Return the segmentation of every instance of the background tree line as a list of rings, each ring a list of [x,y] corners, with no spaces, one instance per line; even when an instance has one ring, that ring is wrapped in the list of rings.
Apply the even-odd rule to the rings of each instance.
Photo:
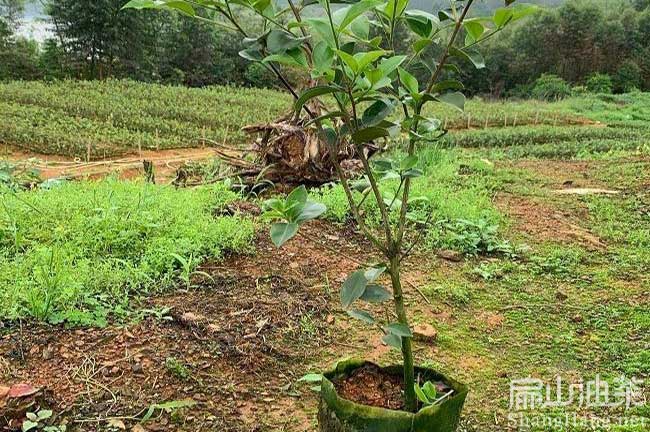
[[[578,86],[578,90],[626,92],[635,89],[650,91],[650,0],[591,1],[573,0],[557,8],[543,9],[523,23],[517,23],[487,45],[483,52],[486,58],[486,68],[473,73],[467,81],[471,91],[496,96],[513,95],[519,96],[534,93],[535,84],[552,86],[559,94],[573,86]]]
[[[229,31],[215,30],[214,26],[169,13],[152,14],[140,13],[126,13],[120,10],[125,0],[50,0],[45,4],[51,31],[50,37],[40,43],[16,35],[21,7],[20,0],[0,0],[0,5],[11,2],[13,13],[9,16],[9,8],[0,8],[0,79],[53,79],[76,78],[81,79],[128,78],[142,81],[201,86],[216,84],[228,84],[248,86],[268,86],[274,81],[263,67],[252,65],[237,54],[243,49],[241,37]],[[250,26],[256,25],[256,21],[251,17]]]
[[[202,86],[214,84],[227,84],[247,86],[270,86],[275,80],[262,66],[247,62],[237,54],[243,47],[240,35],[170,13],[149,14],[120,12],[124,0],[47,0],[46,7],[52,35],[40,43],[15,35],[22,10],[21,0],[0,0],[0,79],[80,79],[129,78],[142,81]],[[470,72],[465,78],[469,93],[496,96],[533,96],[547,98],[562,97],[576,91],[624,92],[637,89],[650,91],[650,0],[573,0],[560,4],[563,0],[536,0],[545,7],[536,14],[509,28],[483,47],[487,68]],[[488,13],[501,5],[502,0],[485,0],[476,14]],[[260,23],[252,16],[247,21],[252,30]],[[423,2],[421,9],[431,8]],[[403,44],[407,43],[405,30]],[[414,74],[426,72],[414,70]]]

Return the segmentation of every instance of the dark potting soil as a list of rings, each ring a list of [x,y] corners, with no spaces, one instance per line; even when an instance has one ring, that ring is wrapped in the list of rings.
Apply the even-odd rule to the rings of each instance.
[[[333,383],[339,395],[346,399],[360,404],[377,407],[395,410],[401,410],[404,408],[403,397],[403,377],[400,375],[393,375],[388,373],[374,364],[367,364],[355,370],[348,376],[341,379],[335,379]],[[436,388],[439,395],[443,396],[452,389],[443,382],[435,382]]]

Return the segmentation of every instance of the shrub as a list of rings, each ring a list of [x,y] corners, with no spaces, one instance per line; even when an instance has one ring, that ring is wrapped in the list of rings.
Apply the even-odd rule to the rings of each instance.
[[[606,74],[596,73],[591,75],[586,82],[586,87],[589,92],[596,93],[605,93],[607,94],[612,93],[613,85],[611,77]]]
[[[614,91],[618,93],[627,93],[639,88],[640,88],[642,80],[642,72],[640,67],[634,62],[630,60],[627,60],[620,65],[613,79]]]
[[[571,87],[565,80],[558,76],[553,74],[542,74],[535,82],[531,92],[533,98],[552,101],[562,99],[571,95]]]

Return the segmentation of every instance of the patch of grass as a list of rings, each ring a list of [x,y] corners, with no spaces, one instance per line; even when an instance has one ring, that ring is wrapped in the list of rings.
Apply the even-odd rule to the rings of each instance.
[[[12,319],[26,317],[58,322],[64,320],[82,324],[96,321],[118,304],[125,305],[130,295],[142,295],[170,287],[181,270],[177,256],[192,257],[192,267],[205,257],[219,257],[227,250],[240,251],[248,248],[254,232],[253,221],[236,217],[214,217],[212,211],[239,197],[221,185],[191,189],[178,189],[141,183],[107,180],[99,182],[66,183],[48,190],[15,193],[7,191],[1,194],[0,223],[0,317]]]
[[[647,196],[640,194],[624,196],[587,196],[582,198],[588,207],[590,218],[590,229],[604,239],[610,246],[612,257],[608,269],[622,277],[629,278],[634,275],[644,277],[650,270],[650,202]]]
[[[412,182],[411,193],[414,198],[410,207],[408,217],[426,231],[423,244],[431,248],[442,248],[453,249],[468,254],[512,252],[513,248],[509,243],[500,238],[499,229],[506,221],[492,203],[492,192],[501,185],[502,179],[498,177],[493,165],[476,157],[455,150],[443,149],[433,146],[421,151],[420,166],[425,175]],[[312,192],[313,199],[327,206],[326,218],[336,222],[343,222],[352,216],[342,187],[338,185],[329,185]],[[379,227],[381,222],[378,208],[374,200],[366,199],[362,207],[370,226]],[[381,182],[380,189],[385,196],[393,196],[398,186],[398,181]],[[395,205],[391,210],[391,219],[396,221],[399,216],[399,206]],[[362,195],[356,192],[357,201],[361,200]]]
[[[584,250],[576,247],[559,247],[556,245],[547,246],[547,251],[532,256],[531,261],[530,270],[536,275],[543,276],[562,277],[575,276],[582,261],[585,254]]]

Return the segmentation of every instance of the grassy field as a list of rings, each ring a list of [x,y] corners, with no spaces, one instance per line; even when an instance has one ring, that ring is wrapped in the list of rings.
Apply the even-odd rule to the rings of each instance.
[[[245,208],[258,206],[261,199],[241,197],[220,183],[189,190],[113,180],[70,182],[23,191],[1,176],[0,208],[0,323],[0,382],[28,381],[51,390],[71,430],[83,430],[88,421],[99,431],[115,430],[108,419],[118,417],[131,428],[149,406],[166,401],[192,399],[197,405],[165,413],[143,424],[149,430],[175,431],[222,430],[229,432],[316,431],[317,395],[295,383],[304,373],[323,369],[342,357],[367,357],[386,364],[400,359],[371,332],[353,324],[339,305],[339,284],[371,248],[350,225],[349,209],[340,186],[330,185],[309,192],[329,207],[324,220],[308,224],[305,237],[294,238],[282,252],[270,245],[266,222]],[[650,405],[642,401],[630,407],[597,408],[574,404],[521,414],[534,421],[528,429],[511,423],[510,386],[513,380],[534,377],[552,386],[559,375],[566,384],[602,378],[613,386],[622,375],[643,379],[646,397],[650,375],[650,131],[650,94],[584,96],[550,104],[534,102],[469,102],[470,127],[467,131],[467,115],[438,112],[454,129],[442,144],[423,149],[420,162],[425,175],[414,184],[413,194],[419,197],[409,215],[417,224],[432,216],[423,243],[406,267],[407,304],[417,324],[431,324],[438,332],[434,342],[416,344],[416,360],[467,382],[471,388],[460,432],[530,431],[535,432],[643,432],[650,429]],[[27,87],[15,84],[0,86],[0,93],[12,91],[15,106],[29,107]],[[112,82],[106,85],[129,88],[137,106],[149,103],[131,83]],[[377,209],[368,203],[362,210],[376,216]],[[494,119],[508,113],[507,127]],[[622,424],[604,425],[606,419],[622,419]],[[171,94],[182,90],[160,88],[161,93]],[[389,182],[382,186],[387,193],[396,187]]]
[[[3,319],[32,318],[52,322],[67,322],[80,325],[105,324],[108,313],[128,312],[129,297],[138,298],[170,287],[176,280],[186,280],[204,258],[219,258],[225,251],[243,251],[247,249],[253,234],[252,221],[238,217],[214,217],[212,213],[238,197],[221,185],[190,190],[176,190],[170,187],[107,180],[99,182],[70,183],[34,192],[3,192],[0,219],[0,315]]]

